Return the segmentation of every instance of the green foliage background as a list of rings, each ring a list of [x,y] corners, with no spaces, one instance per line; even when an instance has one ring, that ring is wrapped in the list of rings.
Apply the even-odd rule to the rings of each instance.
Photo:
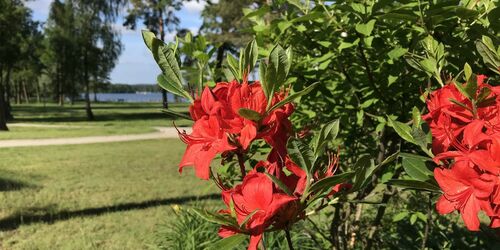
[[[490,84],[498,83],[498,77],[491,66],[483,63],[483,57],[476,49],[476,42],[488,35],[498,47],[500,36],[500,10],[498,1],[274,1],[272,5],[245,11],[247,18],[253,21],[252,30],[260,46],[278,43],[284,46],[293,48],[294,59],[290,73],[294,90],[299,90],[314,82],[321,82],[318,87],[300,100],[294,120],[295,129],[314,128],[340,117],[341,125],[340,140],[332,144],[340,146],[342,170],[359,170],[381,162],[398,151],[425,154],[416,146],[403,140],[393,128],[390,120],[411,121],[413,106],[425,113],[423,97],[428,92],[460,74],[465,63],[470,64],[474,73],[490,75]],[[434,211],[434,201],[440,194],[421,191],[402,191],[386,184],[389,179],[414,179],[401,164],[401,157],[397,160],[376,170],[367,186],[350,195],[351,199],[376,204],[348,203],[336,205],[330,229],[333,238],[339,236],[332,244],[337,248],[429,248],[493,247],[494,233],[485,227],[481,233],[467,232],[459,220],[459,215],[439,216]],[[424,125],[422,130],[418,123],[410,133],[414,139],[418,137],[417,132],[428,132]],[[365,164],[354,164],[367,155]],[[431,140],[423,134],[424,147]],[[420,166],[427,167],[423,161],[416,161]],[[463,81],[460,76],[457,81]],[[427,166],[432,171],[432,165]]]
[[[498,83],[500,66],[500,2],[495,0],[397,1],[319,1],[277,0],[247,4],[240,22],[245,33],[255,36],[261,57],[258,70],[265,85],[280,81],[280,74],[270,74],[261,66],[271,64],[273,56],[293,58],[291,63],[283,66],[289,71],[286,86],[291,86],[292,92],[299,92],[317,82],[316,88],[298,100],[293,118],[295,129],[307,141],[312,139],[309,130],[317,133],[320,127],[336,119],[340,119],[340,130],[338,138],[329,142],[329,150],[334,151],[338,146],[341,156],[341,172],[355,171],[351,192],[330,201],[330,205],[319,220],[314,216],[299,227],[315,229],[313,234],[298,228],[295,233],[308,235],[309,239],[321,238],[321,242],[314,241],[317,248],[353,249],[379,248],[416,249],[495,248],[498,244],[498,232],[488,228],[486,216],[480,232],[470,232],[465,229],[458,214],[443,216],[435,214],[435,201],[441,194],[433,176],[432,153],[429,148],[431,140],[429,129],[419,116],[425,112],[425,99],[429,92],[451,81],[464,82],[472,73],[489,75],[490,84]],[[208,42],[204,37],[188,35],[170,47],[180,61],[197,62],[197,71],[184,64],[184,72],[191,72],[188,82],[190,90],[201,87],[192,85],[200,80],[211,84],[226,75],[226,79],[239,78],[237,61],[230,50],[221,49],[228,56],[219,70],[222,61],[220,42],[210,38],[215,34],[207,34]],[[168,80],[161,83],[168,87],[178,89]],[[171,52],[166,59],[173,61]],[[206,45],[212,41],[216,46]],[[275,44],[281,45],[277,51]]]

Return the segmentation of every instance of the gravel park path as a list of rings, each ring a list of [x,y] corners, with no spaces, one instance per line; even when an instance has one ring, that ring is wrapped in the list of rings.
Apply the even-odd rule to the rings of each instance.
[[[174,138],[178,138],[178,134],[177,130],[173,127],[154,127],[159,131],[157,132],[142,134],[123,135],[101,136],[78,137],[68,138],[60,138],[38,139],[22,139],[4,140],[0,140],[0,148],[22,147],[39,146],[62,145],[87,144],[98,143],[105,143],[116,142],[131,141],[142,140],[157,139]],[[189,133],[191,132],[191,128],[181,127],[178,130],[182,131],[184,130]]]

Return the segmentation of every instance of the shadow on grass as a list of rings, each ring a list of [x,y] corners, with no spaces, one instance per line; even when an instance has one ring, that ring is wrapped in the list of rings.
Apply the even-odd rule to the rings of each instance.
[[[100,114],[95,114],[95,121],[122,121],[145,120],[143,121],[152,120],[162,120],[166,119],[171,120],[176,120],[179,118],[163,113],[159,112],[157,113],[138,113],[122,114],[118,113]],[[25,123],[36,122],[48,122],[52,123],[63,122],[88,122],[87,118],[83,116],[58,116],[36,117],[31,117],[27,118],[21,117],[16,117],[15,122]],[[189,115],[187,111],[182,114]]]
[[[12,191],[19,190],[25,188],[30,188],[34,187],[33,185],[25,183],[21,181],[9,179],[4,177],[0,177],[0,192]]]
[[[20,213],[4,218],[0,220],[0,231],[5,231],[14,230],[23,225],[27,225],[40,222],[47,223],[55,223],[53,222],[68,220],[75,217],[88,217],[97,216],[109,213],[126,211],[140,209],[145,209],[153,207],[174,204],[184,204],[192,201],[209,200],[220,199],[220,194],[208,194],[210,195],[196,196],[190,196],[147,201],[141,202],[134,202],[95,208],[89,208],[73,211],[62,211],[54,213],[50,213],[50,209],[46,208],[26,210]]]
[[[115,104],[111,103],[109,104],[101,104],[92,108],[94,111],[95,121],[120,121],[143,120],[152,120],[167,119],[174,120],[178,118],[161,112],[161,106],[159,103],[157,107],[147,104]],[[49,106],[45,107],[41,106],[14,106],[14,122],[86,122],[88,121],[85,114],[85,108],[80,105],[59,107],[61,106]],[[170,104],[170,108],[185,115],[189,115],[187,104],[179,104]],[[36,117],[32,115],[36,113]]]

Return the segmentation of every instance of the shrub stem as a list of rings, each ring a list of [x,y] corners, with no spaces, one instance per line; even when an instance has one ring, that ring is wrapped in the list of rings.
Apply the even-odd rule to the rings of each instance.
[[[238,153],[237,155],[238,161],[240,168],[240,170],[242,174],[242,179],[246,176],[246,172],[244,163],[244,159],[242,154]]]
[[[290,232],[288,226],[285,230],[286,237],[289,248],[289,250],[294,250],[290,234]]]

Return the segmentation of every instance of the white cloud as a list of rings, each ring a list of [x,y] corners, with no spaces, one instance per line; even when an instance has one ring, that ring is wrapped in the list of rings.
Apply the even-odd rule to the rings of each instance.
[[[204,8],[206,4],[206,1],[191,1],[189,2],[185,2],[183,7],[187,12],[194,13],[200,13]]]
[[[35,0],[33,1],[24,1],[26,6],[33,10],[33,11],[41,14],[46,15],[49,13],[51,2],[52,4],[53,0]]]

